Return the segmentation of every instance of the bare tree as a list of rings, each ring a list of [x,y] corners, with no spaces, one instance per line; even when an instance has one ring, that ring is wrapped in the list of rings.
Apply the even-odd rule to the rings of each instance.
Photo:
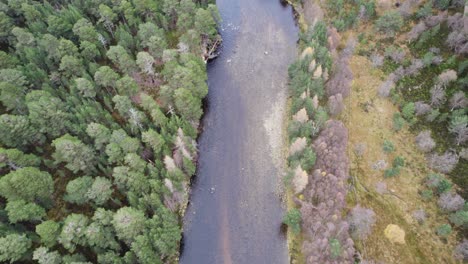
[[[415,210],[412,215],[415,220],[420,224],[423,224],[426,220],[427,216],[425,211],[422,209],[417,209],[419,210]]]
[[[357,204],[351,211],[348,220],[350,224],[350,228],[352,236],[359,239],[365,239],[372,232],[372,228],[376,222],[375,215],[374,211],[370,209],[364,208]]]
[[[456,71],[450,69],[441,73],[437,78],[437,83],[445,87],[452,82],[457,80],[458,76]]]
[[[430,152],[436,145],[435,141],[432,139],[430,130],[425,130],[421,132],[420,132],[416,138],[415,141],[418,148],[420,150],[424,152]]]
[[[329,97],[328,101],[328,105],[330,112],[331,115],[335,116],[339,114],[344,109],[343,98],[341,94],[339,93],[335,95]]]
[[[365,152],[367,147],[366,143],[358,143],[354,145],[354,152],[358,157],[362,157],[363,156]]]
[[[431,105],[435,107],[439,107],[443,105],[445,103],[446,99],[446,94],[445,90],[442,85],[436,84],[435,86],[431,88],[430,92],[431,96]]]
[[[384,62],[384,57],[376,53],[375,53],[370,56],[370,59],[372,63],[373,67],[375,67],[377,68],[382,66]]]
[[[465,200],[459,195],[455,193],[448,192],[444,192],[440,197],[438,201],[438,204],[440,208],[448,212],[451,212],[456,211],[462,209],[465,203]]]
[[[427,17],[424,22],[429,27],[434,27],[440,24],[446,20],[448,16],[447,13],[448,15],[447,11],[443,11],[445,12],[440,12],[439,14],[432,16]]]
[[[451,97],[449,101],[451,109],[451,111],[458,108],[464,108],[468,107],[468,101],[463,91],[458,91]]]
[[[419,38],[420,35],[428,29],[428,28],[424,22],[422,21],[421,21],[412,28],[410,32],[408,32],[407,37],[409,41],[413,41]]]
[[[417,101],[419,102],[415,102],[415,112],[416,116],[419,116],[424,115],[430,112],[432,109],[430,105],[425,103],[421,101]]]
[[[395,87],[395,83],[391,80],[388,80],[381,84],[378,90],[378,95],[381,97],[388,97],[390,95],[391,89],[393,89]]]
[[[385,55],[386,57],[391,59],[392,60],[397,63],[402,63],[406,55],[406,53],[403,49],[397,48],[395,48],[392,46],[386,50]]]
[[[455,135],[455,141],[457,145],[459,145],[465,143],[468,139],[468,126],[467,121],[468,119],[461,117],[457,119],[453,121],[452,121],[449,127],[449,131]]]
[[[468,160],[468,148],[463,148],[459,153],[459,157],[465,160]]]
[[[450,152],[448,151],[441,155],[440,155],[436,153],[429,155],[427,159],[429,167],[439,172],[444,173],[448,173],[452,171],[454,169],[458,162],[459,158],[456,153]]]
[[[405,73],[408,75],[412,76],[417,75],[422,68],[424,68],[424,62],[420,59],[413,59],[411,65],[405,69]]]
[[[332,75],[330,79],[326,85],[326,92],[328,96],[332,96],[340,93],[344,99],[350,94],[351,83],[353,79],[353,74],[349,66],[349,61],[354,51],[356,44],[356,40],[352,38],[348,40],[348,41],[346,46],[341,53],[334,66],[334,70]]]
[[[456,248],[454,252],[454,257],[459,260],[466,261],[468,261],[468,240],[464,239]]]

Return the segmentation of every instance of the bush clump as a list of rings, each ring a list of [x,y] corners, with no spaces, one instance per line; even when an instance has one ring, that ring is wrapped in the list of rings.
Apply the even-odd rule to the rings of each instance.
[[[400,13],[396,11],[387,11],[376,21],[375,26],[376,31],[386,35],[387,36],[392,37],[396,34],[395,33],[399,31],[403,25],[403,19]]]

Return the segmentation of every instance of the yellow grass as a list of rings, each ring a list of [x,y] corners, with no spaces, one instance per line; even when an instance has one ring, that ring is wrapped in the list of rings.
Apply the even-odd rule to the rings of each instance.
[[[435,234],[436,227],[447,222],[446,217],[440,215],[437,211],[436,200],[425,202],[420,198],[418,191],[422,189],[421,183],[429,171],[425,164],[424,155],[416,150],[414,142],[414,136],[406,128],[399,132],[392,132],[392,118],[397,109],[389,100],[377,96],[377,89],[384,79],[384,75],[381,71],[373,69],[368,59],[361,56],[354,56],[349,63],[354,75],[351,94],[346,100],[346,110],[340,118],[344,121],[349,131],[350,140],[348,149],[351,165],[350,175],[354,181],[355,191],[350,191],[348,197],[349,205],[360,204],[365,207],[372,208],[376,214],[377,221],[372,233],[366,240],[357,242],[357,247],[363,255],[364,259],[392,263],[455,263],[452,257],[453,248],[456,241],[454,233],[444,241]],[[384,158],[390,166],[395,156],[403,156],[407,164],[398,177],[383,179],[383,172],[372,169],[372,164]],[[384,234],[384,230],[388,224],[396,224],[406,232],[406,245],[391,244]],[[423,208],[429,216],[425,224],[419,225],[412,217],[412,211]],[[353,146],[358,143],[364,143],[368,146],[363,157],[359,158],[353,153]],[[392,141],[396,148],[396,152],[386,155],[381,148],[385,139]],[[376,184],[383,180],[387,185],[387,194],[378,194],[375,189]]]

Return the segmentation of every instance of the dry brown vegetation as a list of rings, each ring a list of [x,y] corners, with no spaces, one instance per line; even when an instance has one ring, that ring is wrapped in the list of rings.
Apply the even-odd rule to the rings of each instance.
[[[438,212],[435,199],[428,202],[423,202],[418,192],[422,189],[421,183],[429,172],[423,153],[417,151],[414,141],[414,135],[405,129],[397,133],[392,132],[392,118],[397,109],[388,99],[380,98],[377,94],[377,90],[385,76],[380,70],[373,69],[370,62],[367,58],[356,55],[352,57],[350,66],[355,78],[353,82],[351,94],[346,100],[346,111],[341,116],[350,132],[349,137],[349,147],[364,142],[367,146],[365,153],[360,158],[355,154],[352,148],[348,148],[351,164],[351,173],[353,189],[349,193],[348,201],[350,206],[358,203],[375,211],[377,221],[372,233],[367,239],[356,243],[357,248],[366,260],[382,261],[386,263],[454,263],[452,256],[453,249],[456,242],[454,233],[446,239],[440,239],[434,232],[435,228],[447,221]],[[383,179],[383,172],[372,168],[373,163],[379,160],[385,160],[390,164],[395,156],[403,156],[406,160],[406,165],[399,176]],[[384,231],[388,224],[396,224],[406,232],[405,245],[393,244],[385,237]],[[427,220],[421,225],[412,217],[413,211],[423,209],[427,215]],[[390,154],[385,154],[382,149],[383,140],[391,140],[395,145],[396,151]],[[387,191],[380,194],[376,189],[382,181],[386,183]]]

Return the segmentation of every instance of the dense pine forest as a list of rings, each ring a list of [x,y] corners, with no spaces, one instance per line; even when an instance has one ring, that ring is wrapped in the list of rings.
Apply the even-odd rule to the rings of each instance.
[[[205,1],[179,0],[81,0],[59,1],[1,0],[0,6],[0,262],[55,264],[62,263],[173,263],[178,258],[181,235],[180,215],[186,206],[188,184],[195,171],[197,156],[196,140],[202,109],[202,100],[207,94],[205,63],[220,40],[216,29],[220,18],[215,6]]]

